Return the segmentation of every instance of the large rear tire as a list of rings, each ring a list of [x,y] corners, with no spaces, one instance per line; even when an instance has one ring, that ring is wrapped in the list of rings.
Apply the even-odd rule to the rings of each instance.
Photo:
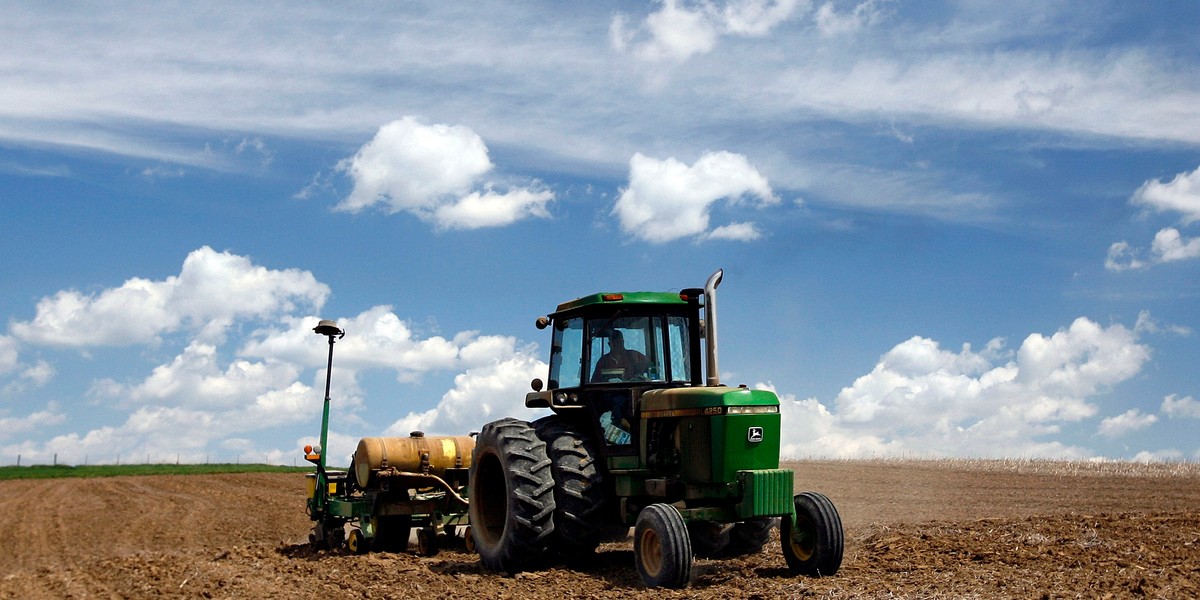
[[[554,529],[553,514],[555,509],[554,482],[545,443],[540,440],[528,422],[507,418],[485,425],[477,437],[469,480],[469,516],[476,549],[484,566],[490,570],[517,573],[544,559]]]
[[[815,492],[805,492],[794,496],[795,518],[783,517],[780,536],[783,553],[789,567],[794,573],[817,577],[834,575],[839,569],[843,556],[844,544],[843,529],[839,514],[830,500],[822,494]]]
[[[673,505],[659,503],[651,505],[641,510],[638,516],[634,536],[634,552],[637,569],[644,584],[651,587],[683,588],[689,582],[693,560],[693,554],[686,524],[677,509]]]
[[[533,425],[540,439],[546,443],[555,483],[554,547],[568,560],[591,554],[599,544],[607,527],[616,521],[610,513],[609,495],[605,487],[605,476],[601,463],[602,457],[594,440],[580,429],[555,414],[535,421]]]

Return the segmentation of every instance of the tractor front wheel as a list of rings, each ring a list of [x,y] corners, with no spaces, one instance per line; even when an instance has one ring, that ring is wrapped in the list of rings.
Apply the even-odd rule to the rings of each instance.
[[[634,537],[634,550],[636,566],[643,583],[651,587],[683,588],[688,583],[693,561],[692,547],[686,524],[675,506],[660,503],[651,505],[640,511],[636,523]]]
[[[817,577],[830,576],[836,573],[842,561],[844,546],[843,527],[837,510],[827,497],[817,492],[805,492],[794,496],[795,518],[783,517],[780,535],[783,553],[790,570],[799,574]]]
[[[540,440],[528,422],[507,418],[484,425],[478,436],[473,455],[469,480],[469,516],[474,544],[483,565],[490,570],[516,573],[543,559],[554,531],[553,514],[555,510],[554,481],[545,443]]]

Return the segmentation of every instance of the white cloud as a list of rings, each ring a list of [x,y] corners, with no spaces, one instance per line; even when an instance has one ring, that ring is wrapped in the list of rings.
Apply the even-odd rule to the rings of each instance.
[[[455,377],[454,387],[443,396],[435,408],[421,412],[411,412],[388,427],[385,435],[406,436],[412,431],[419,430],[435,434],[463,435],[479,429],[483,424],[506,416],[514,416],[528,421],[548,413],[526,408],[524,404],[525,394],[529,392],[531,379],[545,376],[548,366],[527,351],[517,351],[510,346],[502,353],[507,355],[469,369]]]
[[[1131,461],[1139,463],[1151,463],[1179,461],[1183,458],[1183,454],[1180,450],[1169,449],[1157,451],[1141,451],[1135,454]]]
[[[610,25],[610,42],[613,48],[623,52],[630,49],[638,59],[649,62],[684,62],[694,56],[710,53],[723,35],[761,37],[792,16],[798,7],[808,8],[808,3],[797,0],[733,0],[723,3],[702,2],[690,7],[676,0],[664,0],[661,9],[649,14],[640,26],[627,30],[628,17],[622,14],[615,15]]]
[[[489,189],[483,193],[473,192],[452,203],[439,206],[434,213],[434,220],[441,226],[452,229],[473,229],[504,226],[529,217],[550,218],[545,205],[554,199],[553,193],[547,190],[523,189],[510,190],[504,193],[496,193]]]
[[[1200,238],[1184,238],[1176,228],[1165,228],[1156,234],[1152,244],[1152,250],[1156,258],[1156,262],[1162,263],[1193,259],[1200,257]]]
[[[1165,228],[1156,233],[1150,249],[1151,255],[1144,259],[1146,253],[1144,249],[1131,247],[1126,241],[1116,242],[1110,246],[1105,263],[1106,269],[1113,271],[1137,270],[1164,263],[1200,258],[1200,238],[1186,238],[1175,228]]]
[[[790,18],[797,12],[806,12],[809,8],[810,0],[729,0],[721,11],[723,29],[731,34],[755,37],[767,35],[774,28]]]
[[[338,369],[353,372],[370,369],[394,370],[399,381],[413,381],[425,372],[460,367],[460,357],[474,357],[475,349],[492,343],[492,336],[479,337],[476,332],[463,332],[450,339],[440,336],[420,338],[410,325],[393,312],[391,306],[381,305],[370,308],[354,317],[337,321],[347,336],[335,342],[335,359]],[[243,356],[290,361],[297,364],[324,364],[328,349],[326,344],[315,343],[313,330],[319,319],[315,316],[282,318],[279,328],[268,328],[256,331],[238,352]]]
[[[645,26],[652,39],[638,48],[636,52],[641,59],[654,61],[665,59],[683,61],[693,55],[707,53],[715,46],[718,34],[714,25],[702,11],[691,11],[678,6],[676,0],[665,0],[663,8],[659,11],[651,14],[645,19]]]
[[[619,219],[623,230],[640,239],[654,243],[661,243],[685,237],[704,236],[751,240],[759,234],[752,223],[735,223],[709,233],[710,207],[722,198],[737,206],[745,196],[758,197],[760,206],[778,203],[778,199],[772,192],[767,180],[744,156],[727,152],[711,152],[705,154],[690,167],[673,158],[659,160],[637,153],[630,160],[629,186],[622,191],[612,211]]]
[[[1110,246],[1105,264],[1107,269],[1117,271],[1143,269],[1152,265],[1200,258],[1200,237],[1186,238],[1175,226],[1158,230],[1151,244],[1149,259],[1144,259],[1145,251],[1139,248],[1134,248],[1124,241],[1115,243]],[[1159,180],[1147,180],[1131,197],[1129,202],[1162,212],[1180,212],[1180,222],[1186,226],[1200,219],[1200,167],[1193,171],[1177,174],[1172,181],[1165,183]]]
[[[1099,425],[1097,433],[1102,436],[1109,438],[1119,438],[1131,432],[1145,429],[1157,422],[1158,416],[1151,414],[1143,414],[1137,409],[1131,409],[1119,415],[1103,419]]]
[[[1137,342],[1135,334],[1119,324],[1105,327],[1080,317],[1068,327],[1049,336],[1031,333],[1016,352],[1006,350],[1002,339],[992,340],[978,353],[966,344],[957,352],[945,350],[936,341],[921,337],[910,338],[884,354],[874,369],[841,391],[830,408],[813,399],[801,401],[783,395],[784,455],[858,457],[910,455],[976,457],[1028,456],[1066,458],[1089,457],[1088,450],[1045,439],[1061,432],[1061,424],[1079,422],[1095,415],[1097,408],[1088,399],[1136,375],[1149,357],[1149,348]],[[1115,432],[1155,421],[1155,416],[1136,414],[1110,420],[1104,430]]]
[[[1173,180],[1167,183],[1157,180],[1146,181],[1132,196],[1131,202],[1137,205],[1143,205],[1160,212],[1180,212],[1182,223],[1187,224],[1200,220],[1200,167],[1193,171],[1177,174]]]
[[[737,241],[751,241],[759,239],[762,235],[755,224],[747,222],[745,223],[730,223],[732,224],[717,227],[707,234],[706,239]]]
[[[46,410],[36,412],[23,417],[0,417],[0,439],[5,439],[17,435],[62,423],[66,420],[66,415],[59,411],[55,404],[51,404]]]
[[[875,24],[885,16],[885,11],[880,6],[890,0],[868,0],[858,4],[852,9],[844,13],[839,13],[832,2],[826,2],[820,6],[815,15],[816,24],[821,35],[827,37],[850,34]]]
[[[1149,265],[1140,257],[1143,253],[1142,250],[1131,247],[1129,243],[1125,241],[1120,241],[1110,245],[1105,262],[1106,269],[1113,271],[1120,271],[1142,269]]]
[[[381,203],[390,213],[407,212],[447,229],[469,229],[504,226],[528,217],[549,218],[545,205],[554,199],[554,193],[534,186],[513,188],[500,194],[492,190],[494,184],[481,179],[494,168],[483,140],[467,126],[442,124],[424,125],[413,117],[406,117],[381,126],[372,140],[360,148],[355,155],[340,162],[337,168],[353,179],[353,190],[336,208],[354,213]]]
[[[162,335],[186,329],[197,332],[203,339],[220,340],[235,319],[268,317],[293,311],[301,305],[320,308],[330,290],[307,272],[295,269],[273,270],[254,265],[249,258],[224,252],[219,253],[206,246],[190,253],[184,262],[180,274],[160,281],[132,278],[119,287],[92,294],[67,289],[40,300],[33,321],[12,323],[12,335],[29,343],[73,347],[130,345],[154,342]]]
[[[10,336],[0,335],[0,375],[15,371],[19,363],[18,364],[19,355],[17,341]]]
[[[94,389],[94,393],[122,399],[134,404],[169,404],[218,411],[244,407],[252,398],[256,402],[264,398],[268,406],[275,405],[270,396],[277,391],[289,388],[299,376],[300,367],[281,361],[252,362],[245,360],[234,360],[224,367],[215,346],[193,341],[171,363],[157,366],[145,380],[135,386],[125,386],[106,381],[99,382]],[[273,415],[277,422],[293,420],[286,415]]]
[[[1200,419],[1200,401],[1196,400],[1190,396],[1186,396],[1181,398],[1174,394],[1164,397],[1160,410],[1164,414],[1171,418],[1187,418]]]
[[[1189,327],[1168,323],[1164,325],[1151,315],[1150,311],[1143,310],[1139,312],[1135,325],[1134,330],[1136,334],[1148,333],[1152,334],[1167,333],[1173,334],[1179,336],[1190,336],[1192,332]]]

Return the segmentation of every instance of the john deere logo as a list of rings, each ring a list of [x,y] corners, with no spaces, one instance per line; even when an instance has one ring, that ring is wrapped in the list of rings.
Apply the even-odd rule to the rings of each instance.
[[[748,427],[747,439],[749,443],[757,443],[763,441],[763,428],[755,426],[756,427]]]

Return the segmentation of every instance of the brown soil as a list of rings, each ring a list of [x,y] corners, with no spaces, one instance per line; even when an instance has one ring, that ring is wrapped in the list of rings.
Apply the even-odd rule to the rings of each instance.
[[[558,566],[513,577],[483,571],[476,558],[456,546],[428,559],[409,552],[360,555],[311,550],[306,541],[310,523],[304,513],[303,475],[176,476],[0,481],[0,598],[356,598],[691,598],[898,598],[1200,597],[1200,466],[1089,465],[1084,463],[867,461],[795,463],[798,490],[822,490],[836,503],[845,523],[848,544],[841,572],[821,579],[790,577],[776,542],[758,555],[729,560],[698,560],[688,589],[647,591],[634,572],[631,543],[605,544],[587,565]]]

